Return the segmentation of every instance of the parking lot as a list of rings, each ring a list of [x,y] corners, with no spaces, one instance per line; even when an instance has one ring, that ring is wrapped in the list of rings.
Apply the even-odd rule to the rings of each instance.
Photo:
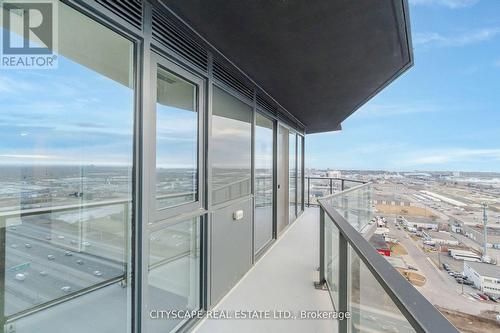
[[[427,281],[423,287],[416,287],[432,304],[455,310],[477,315],[484,311],[493,311],[500,304],[490,301],[478,300],[472,297],[470,293],[476,294],[479,291],[469,286],[460,284],[456,282],[454,277],[450,276],[439,264],[437,252],[428,252],[423,250],[423,242],[412,233],[407,232],[401,227],[398,229],[395,222],[395,216],[386,216],[388,221],[387,226],[390,230],[390,236],[399,240],[401,245],[404,246],[408,254],[401,257],[410,265],[415,267],[419,273],[425,276]],[[451,269],[459,272],[463,272],[463,262],[451,258],[446,253],[442,253],[440,258],[441,262],[449,264]]]

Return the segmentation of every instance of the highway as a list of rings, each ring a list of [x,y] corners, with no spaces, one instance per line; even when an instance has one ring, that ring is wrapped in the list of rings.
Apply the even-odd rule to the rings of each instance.
[[[59,237],[65,235],[66,247],[53,243],[51,238],[56,236],[51,233],[50,228],[43,232],[42,228],[28,223],[24,223],[13,228],[8,228],[6,236],[5,312],[9,315],[28,309],[36,305],[44,303],[108,280],[125,275],[124,264],[105,257],[107,253],[103,252],[98,256],[83,252],[67,251],[72,248],[69,236],[58,232]],[[21,273],[24,279],[15,278]]]

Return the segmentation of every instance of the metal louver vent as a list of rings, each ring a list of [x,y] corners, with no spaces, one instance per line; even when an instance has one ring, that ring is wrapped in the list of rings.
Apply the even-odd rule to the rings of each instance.
[[[142,29],[142,2],[139,0],[131,0],[127,1],[121,0],[122,1],[112,0],[96,0],[96,2],[106,8],[138,29]]]
[[[175,22],[158,9],[154,7],[153,12],[152,29],[153,39],[172,50],[187,60],[201,69],[207,72],[208,66],[208,52],[184,26]]]
[[[213,65],[213,74],[216,79],[224,83],[242,95],[253,101],[253,88],[251,84],[240,74],[236,70],[232,69],[229,65],[225,65],[221,60],[214,58]]]
[[[297,120],[290,116],[290,114],[285,110],[281,108],[279,108],[277,118],[282,122],[287,124],[293,128],[300,129],[304,130],[303,126],[298,123]]]
[[[277,115],[278,108],[275,105],[259,94],[258,93],[256,97],[257,105],[257,106],[261,108],[263,110],[268,112],[273,115]]]

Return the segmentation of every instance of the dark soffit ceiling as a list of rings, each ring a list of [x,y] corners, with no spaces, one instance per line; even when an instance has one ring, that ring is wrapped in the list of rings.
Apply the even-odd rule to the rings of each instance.
[[[413,59],[410,39],[407,0],[162,0],[166,5],[198,33],[236,65],[306,126],[307,133],[325,132],[338,129],[342,121],[413,64]]]

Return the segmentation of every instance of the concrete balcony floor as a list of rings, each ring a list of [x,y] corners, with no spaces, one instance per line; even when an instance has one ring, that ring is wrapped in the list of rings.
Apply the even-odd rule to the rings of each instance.
[[[214,309],[219,310],[236,311],[240,310],[277,311],[289,311],[298,316],[300,310],[315,310],[332,311],[333,309],[328,292],[315,289],[313,283],[318,279],[319,223],[319,209],[310,208],[289,227],[269,250],[225,297],[221,301]],[[205,319],[195,328],[195,332],[204,333],[216,332],[221,333],[226,333],[284,332],[288,333],[299,332],[337,332],[337,322],[333,320],[322,319],[318,320],[300,319],[289,320],[279,319],[225,319]]]

